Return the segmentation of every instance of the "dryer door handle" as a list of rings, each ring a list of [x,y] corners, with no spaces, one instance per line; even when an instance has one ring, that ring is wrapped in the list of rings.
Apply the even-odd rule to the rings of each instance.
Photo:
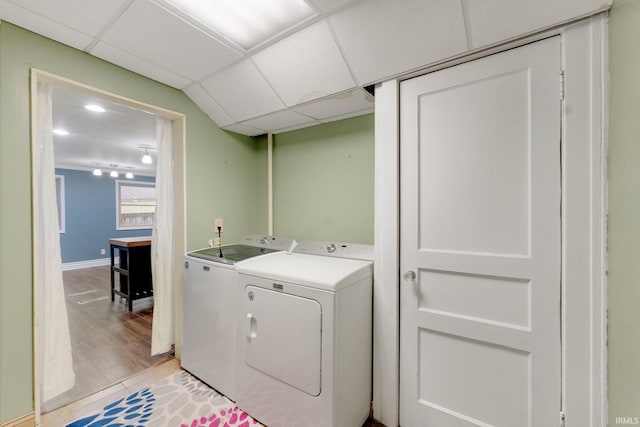
[[[256,338],[257,334],[257,321],[255,317],[254,317],[252,313],[246,313],[247,325],[248,326],[246,336],[251,339]]]

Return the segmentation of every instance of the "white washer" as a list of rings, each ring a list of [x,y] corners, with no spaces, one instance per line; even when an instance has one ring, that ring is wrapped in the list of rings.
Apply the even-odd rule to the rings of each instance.
[[[236,404],[268,427],[359,427],[365,422],[369,414],[371,398],[372,328],[372,272],[373,246],[319,242],[302,242],[291,252],[280,252],[245,261],[238,266],[239,301],[238,330],[238,358]]]
[[[183,311],[183,343],[181,363],[183,368],[231,399],[235,400],[236,369],[237,301],[237,265],[244,260],[281,250],[289,250],[295,244],[294,240],[266,236],[250,235],[243,238],[239,244],[227,245],[220,247],[200,249],[186,254],[184,266]]]

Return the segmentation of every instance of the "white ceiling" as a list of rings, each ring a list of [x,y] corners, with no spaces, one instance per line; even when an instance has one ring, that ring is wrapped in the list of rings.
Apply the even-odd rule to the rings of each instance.
[[[613,0],[306,0],[318,13],[317,17],[249,51],[245,51],[197,24],[179,16],[162,0],[0,0],[0,18],[166,84],[182,90],[220,127],[247,135],[282,132],[319,123],[372,112],[373,100],[362,88],[442,60],[608,8]]]
[[[113,170],[123,173],[131,172],[135,175],[155,176],[156,162],[156,116],[149,113],[62,88],[54,88],[52,107],[53,129],[64,129],[72,133],[68,135],[53,135],[54,149],[54,159],[57,168],[88,170],[99,168],[106,174]],[[97,104],[106,109],[105,113],[96,113],[83,108],[88,104]],[[148,151],[154,162],[150,165],[140,162],[146,150],[139,147],[151,147]]]

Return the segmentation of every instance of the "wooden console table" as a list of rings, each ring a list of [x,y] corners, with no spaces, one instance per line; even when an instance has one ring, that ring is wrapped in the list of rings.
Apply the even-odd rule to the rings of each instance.
[[[150,253],[151,245],[151,236],[145,236],[143,237],[113,238],[109,240],[110,245],[111,267],[111,301],[113,301],[116,294],[127,299],[128,306],[128,310],[132,311],[133,300],[148,297],[153,295],[151,267],[151,257]],[[119,250],[120,261],[118,266],[115,265],[115,249]],[[115,272],[119,273],[119,289],[115,289]]]

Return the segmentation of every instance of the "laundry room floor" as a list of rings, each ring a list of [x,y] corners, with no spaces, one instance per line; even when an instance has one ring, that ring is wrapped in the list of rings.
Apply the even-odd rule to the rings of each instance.
[[[41,419],[41,425],[45,427],[55,427],[64,426],[73,421],[82,419],[86,417],[91,417],[95,414],[99,414],[104,408],[122,400],[141,390],[151,387],[166,378],[178,373],[183,372],[177,359],[173,359],[148,369],[117,384],[69,405],[43,415]],[[384,427],[383,425],[372,420],[368,420],[362,427]]]

